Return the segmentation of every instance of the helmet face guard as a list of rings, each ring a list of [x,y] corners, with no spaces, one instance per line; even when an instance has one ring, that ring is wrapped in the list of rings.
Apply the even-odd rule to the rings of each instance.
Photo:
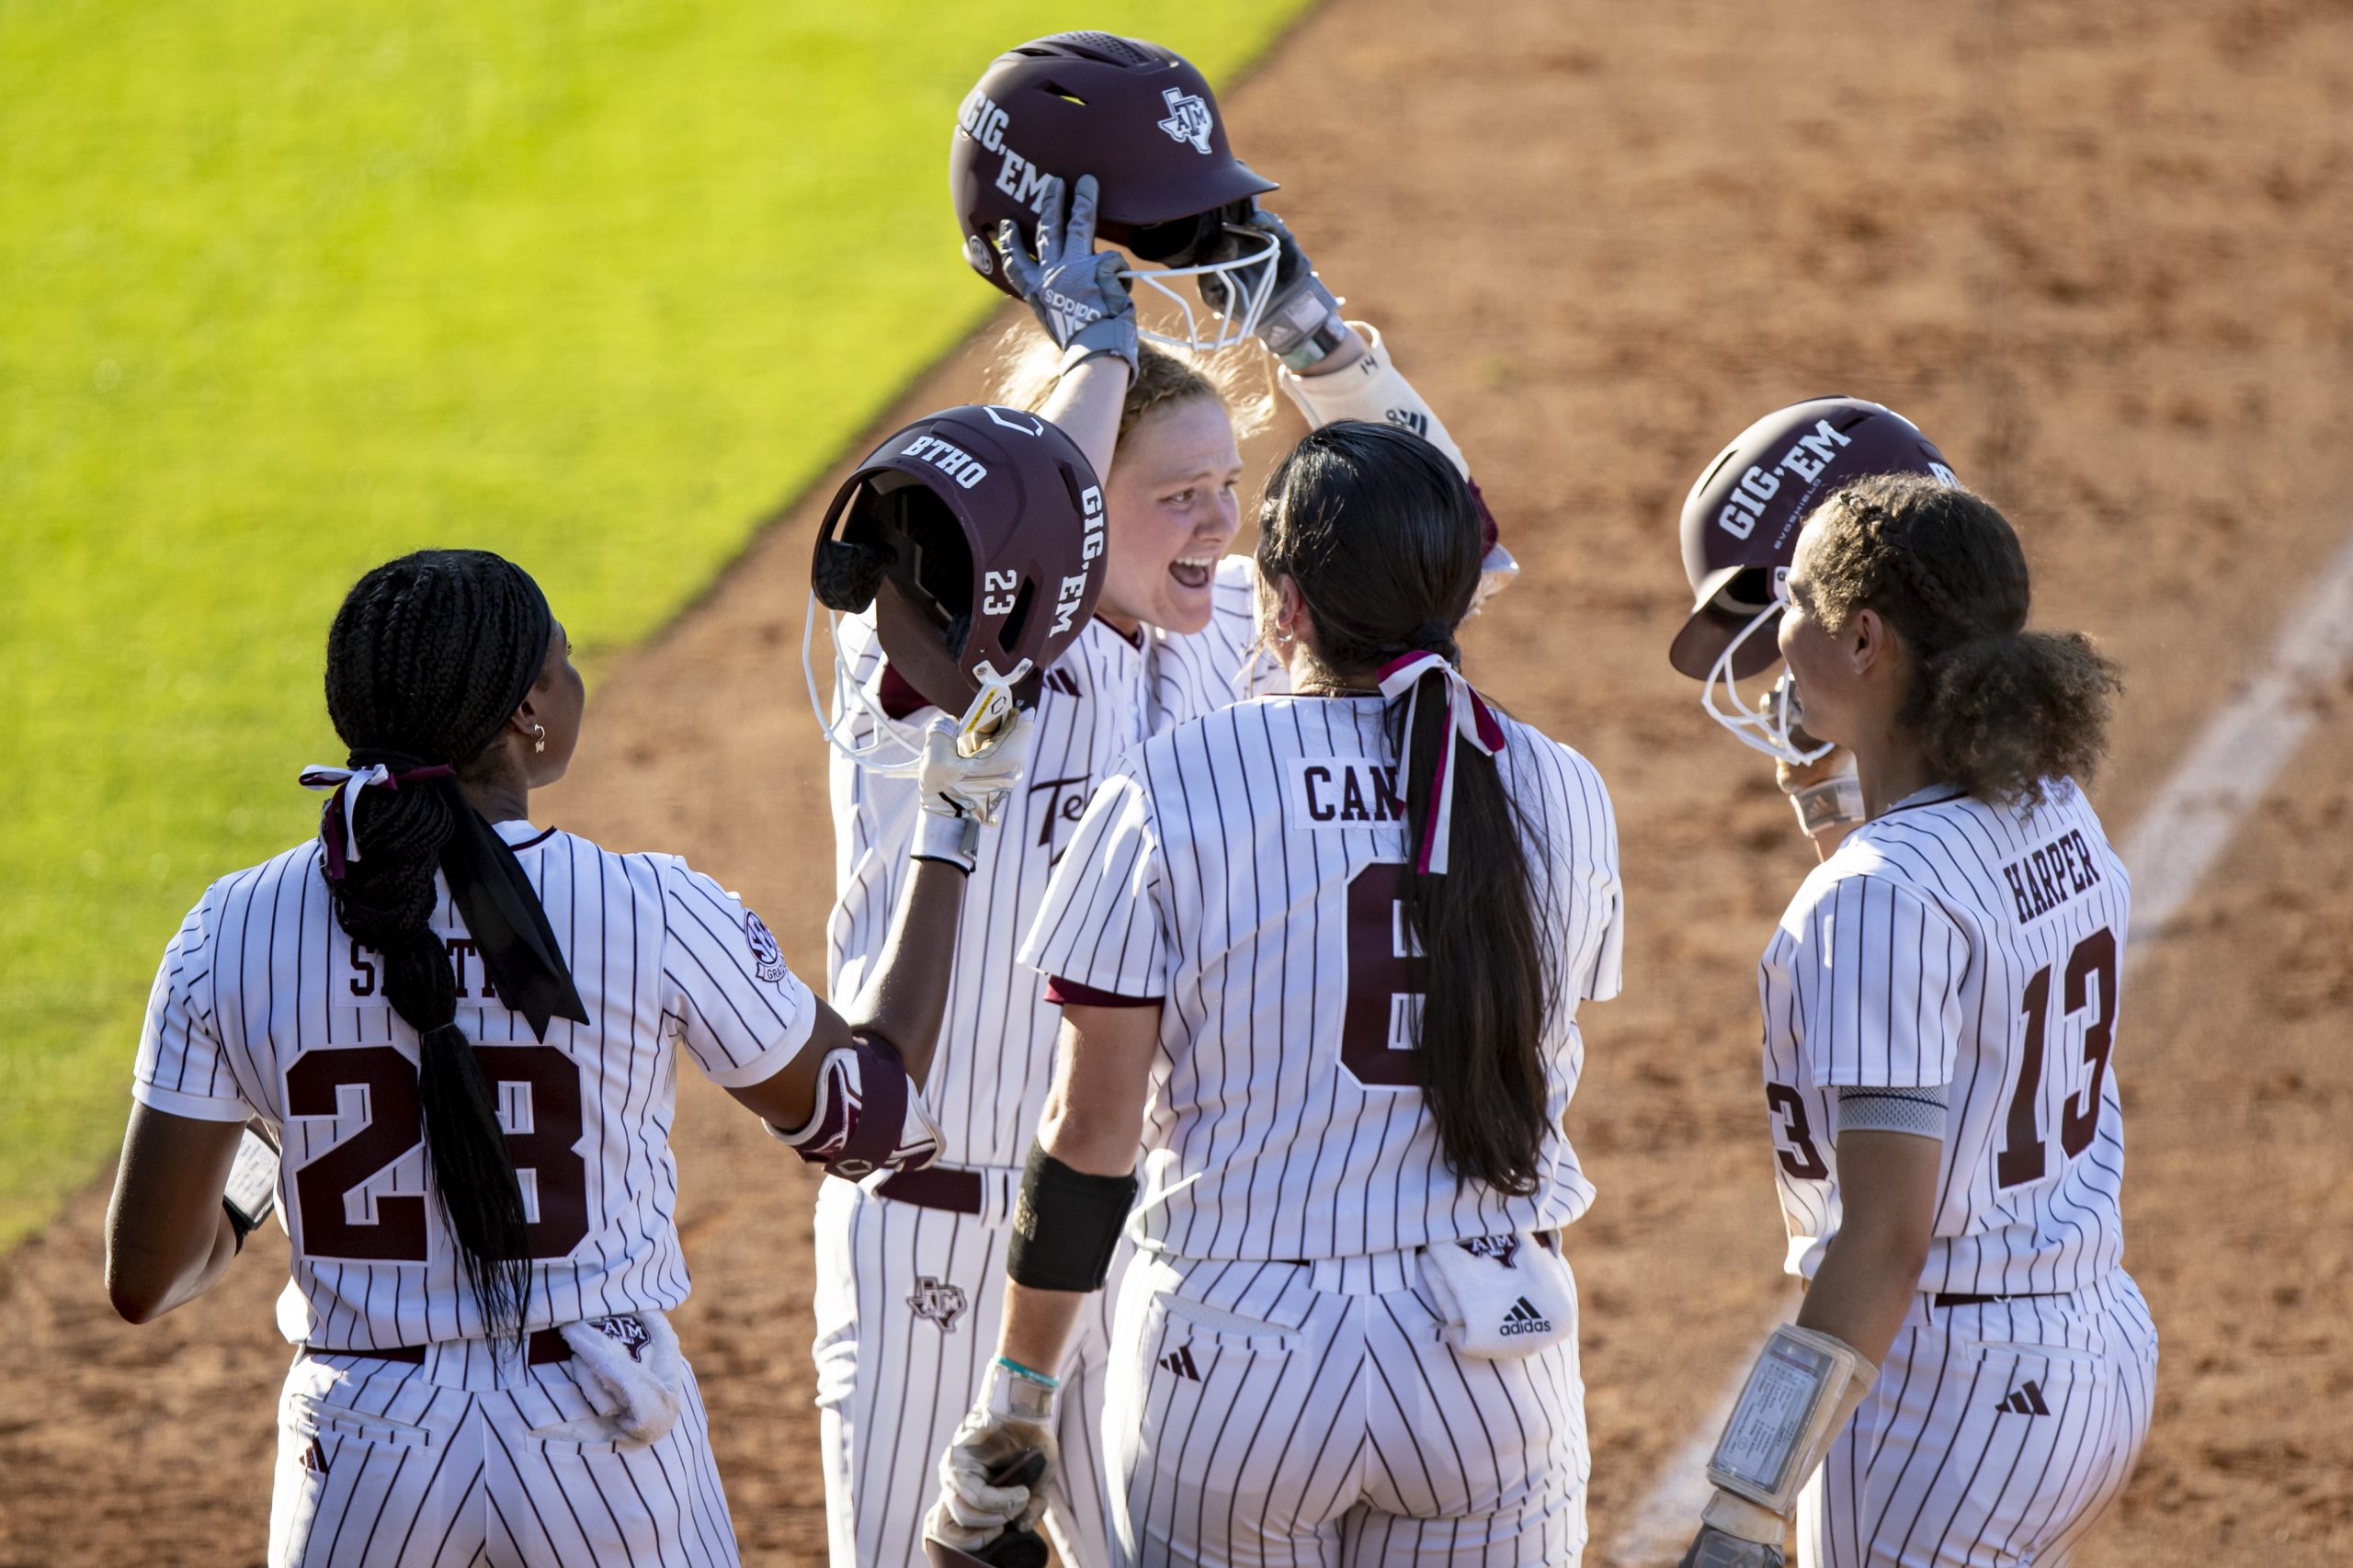
[[[1016,294],[994,252],[997,227],[1009,218],[1033,244],[1039,212],[1054,178],[1071,187],[1082,175],[1095,176],[1099,193],[1097,234],[1137,259],[1122,275],[1159,297],[1139,330],[1151,341],[1204,350],[1233,346],[1251,336],[1273,289],[1278,246],[1254,229],[1233,233],[1252,198],[1277,187],[1233,157],[1214,97],[1200,73],[1176,52],[1148,41],[1097,32],[1073,32],[1033,40],[996,59],[962,102],[950,149],[950,187],[969,265],[1006,293]],[[1213,280],[1204,300],[1223,290],[1236,307],[1231,311],[1206,310],[1170,279]],[[1245,241],[1243,256],[1221,261],[1203,259],[1230,236]]]
[[[1085,455],[1059,428],[1033,414],[976,404],[927,416],[889,437],[839,488],[823,521],[813,563],[811,601],[802,636],[804,676],[829,743],[878,772],[913,771],[922,743],[901,733],[874,695],[853,677],[836,617],[870,612],[889,669],[925,703],[961,717],[967,734],[985,729],[1034,691],[1038,679],[1091,619],[1105,574],[1104,511],[1099,484]],[[815,621],[826,616],[835,655],[831,697],[818,682],[813,652]]]
[[[1245,254],[1224,261],[1147,269],[1124,268],[1120,276],[1160,297],[1157,312],[1147,310],[1147,301],[1138,300],[1139,335],[1152,342],[1202,352],[1212,352],[1248,342],[1255,335],[1275,289],[1279,260],[1279,241],[1263,231],[1221,221],[1219,230],[1245,246]],[[1171,285],[1171,279],[1192,279],[1198,301]],[[1222,311],[1203,302],[1221,294],[1230,304]]]
[[[1776,630],[1787,600],[1788,567],[1776,568],[1772,577],[1774,603],[1756,612],[1727,642],[1703,678],[1701,700],[1705,711],[1745,745],[1779,760],[1799,765],[1819,760],[1833,749],[1831,744],[1813,740],[1801,730],[1802,715],[1793,679],[1787,669],[1753,706],[1741,693],[1735,668],[1756,661],[1743,651],[1755,636]]]
[[[1703,710],[1751,748],[1795,764],[1816,760],[1831,749],[1800,730],[1797,694],[1786,672],[1756,704],[1743,698],[1738,683],[1768,671],[1780,655],[1770,635],[1787,601],[1786,581],[1802,526],[1821,503],[1852,482],[1880,473],[1921,473],[1950,485],[1959,483],[1940,453],[1910,421],[1878,403],[1841,397],[1809,400],[1776,411],[1753,424],[1717,455],[1692,487],[1680,516],[1681,553],[1697,601],[1668,651],[1674,668],[1702,682]]]

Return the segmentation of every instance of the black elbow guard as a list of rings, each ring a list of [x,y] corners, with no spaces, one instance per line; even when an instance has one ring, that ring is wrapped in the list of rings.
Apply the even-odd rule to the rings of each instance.
[[[1139,1185],[1133,1174],[1110,1177],[1081,1173],[1058,1161],[1033,1142],[1013,1221],[1013,1236],[1007,1251],[1007,1276],[1013,1282],[1034,1289],[1090,1292],[1102,1289],[1122,1227],[1135,1199]]]

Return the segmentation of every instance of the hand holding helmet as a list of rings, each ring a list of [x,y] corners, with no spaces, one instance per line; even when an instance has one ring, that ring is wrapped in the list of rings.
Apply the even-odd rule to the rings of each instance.
[[[879,774],[914,778],[926,766],[928,733],[909,717],[928,706],[951,718],[966,760],[1018,756],[1024,745],[985,755],[977,743],[1032,696],[1044,672],[1085,630],[1102,589],[1106,545],[1101,486],[1085,453],[1052,422],[1021,410],[972,404],[931,415],[889,436],[842,484],[822,524],[812,564],[812,595],[801,646],[812,700],[831,744],[847,757]],[[814,653],[822,621],[834,644],[832,689],[819,678]],[[870,617],[872,622],[846,646],[839,616]]]
[[[1257,305],[1255,332],[1269,351],[1293,372],[1306,374],[1348,340],[1349,329],[1340,314],[1340,301],[1321,282],[1313,264],[1281,218],[1257,205],[1254,198],[1227,225],[1204,259],[1215,262],[1236,261],[1260,248],[1251,238],[1260,234],[1275,241],[1277,264],[1264,301]],[[1220,274],[1206,274],[1198,281],[1202,300],[1222,319],[1235,315],[1252,304]]]
[[[1228,225],[1251,198],[1275,186],[1233,157],[1213,92],[1199,70],[1174,51],[1147,40],[1079,30],[1032,40],[996,58],[964,98],[950,144],[949,183],[970,266],[1006,293],[1025,296],[1022,284],[1000,261],[999,236],[1006,221],[1026,237],[1058,182],[1074,190],[1082,174],[1094,176],[1100,198],[1089,236],[1127,250],[1138,264],[1121,277],[1143,284],[1165,308],[1159,330],[1144,324],[1139,335],[1149,340],[1205,351],[1232,347],[1249,337],[1272,278],[1277,246],[1264,236],[1239,255],[1208,260],[1209,250],[1232,237]],[[1228,279],[1248,308],[1211,321],[1176,283],[1188,277],[1199,286]]]
[[[1038,254],[1032,258],[1021,239],[1019,226],[1009,217],[1000,223],[995,242],[1005,275],[1071,363],[1098,353],[1120,358],[1132,371],[1138,363],[1139,339],[1134,306],[1124,279],[1122,259],[1115,253],[1094,250],[1098,191],[1093,176],[1081,175],[1068,194],[1067,222],[1061,179],[1052,179],[1038,225]]]

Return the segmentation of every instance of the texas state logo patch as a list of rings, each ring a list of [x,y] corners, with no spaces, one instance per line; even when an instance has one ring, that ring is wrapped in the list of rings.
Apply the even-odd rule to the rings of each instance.
[[[767,926],[756,914],[746,911],[745,917],[745,933],[757,976],[761,981],[772,983],[781,982],[789,971],[779,945]]]

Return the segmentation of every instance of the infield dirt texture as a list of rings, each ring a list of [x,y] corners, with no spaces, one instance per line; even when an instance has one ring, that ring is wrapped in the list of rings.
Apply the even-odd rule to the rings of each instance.
[[[2353,7],[2334,4],[1588,6],[1521,0],[1442,13],[1402,0],[1331,0],[1227,99],[1238,150],[1285,187],[1278,203],[1354,310],[1378,323],[1466,450],[1528,574],[1465,637],[1470,672],[1515,711],[1594,756],[1618,799],[1631,904],[1625,999],[1593,1010],[1573,1131],[1601,1197],[1569,1241],[1583,1285],[1597,1561],[1783,1289],[1755,1051],[1755,955],[1809,858],[1765,768],[1707,722],[1663,650],[1687,603],[1672,528],[1684,486],[1723,439],[1764,409],[1812,393],[1867,394],[1911,415],[2018,524],[2041,586],[2038,619],[2095,631],[2131,676],[2113,766],[2094,794],[2120,842],[2202,723],[2253,676],[2278,622],[2353,530]],[[2353,687],[2311,692],[2321,722],[2179,918],[2132,937],[2143,951],[2116,1048],[2128,1119],[2128,1264],[2147,1290],[2165,1341],[2154,1437],[2122,1509],[2080,1562],[2318,1565],[2353,1559],[2353,1192],[2347,1045],[2353,984]],[[285,1244],[269,1231],[214,1295],[144,1331],[116,1323],[100,1290],[101,1183],[7,1260],[0,1282],[0,1562],[28,1564],[256,1562],[264,1541],[274,1397],[288,1355],[270,1327]],[[813,506],[799,506],[683,619],[599,682],[574,777],[534,814],[612,846],[675,848],[745,892],[805,972],[819,972],[831,861],[819,741],[801,692],[796,653]],[[816,1563],[824,1540],[809,1360],[810,1211],[815,1187],[721,1095],[696,1082],[681,1092],[682,1225],[698,1288],[676,1324],[699,1369],[747,1561]],[[891,419],[974,395],[975,358],[941,367]],[[1288,424],[1249,453],[1256,476]]]

